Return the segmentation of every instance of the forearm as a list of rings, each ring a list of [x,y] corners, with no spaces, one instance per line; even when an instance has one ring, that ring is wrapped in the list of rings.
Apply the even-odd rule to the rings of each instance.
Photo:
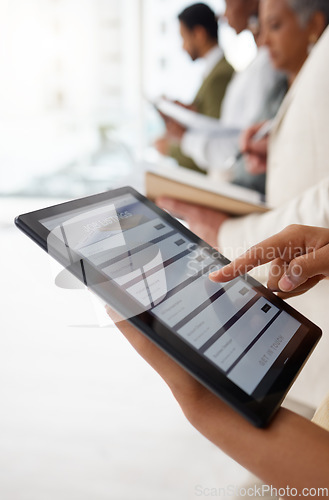
[[[197,430],[228,455],[268,484],[276,488],[296,488],[299,492],[304,488],[329,488],[329,433],[321,428],[297,415],[283,409],[279,411],[268,428],[264,430],[255,428],[242,417],[199,383],[155,345],[126,321],[120,321],[117,325],[139,354],[151,365],[166,382],[182,409],[186,417]],[[108,309],[114,321],[119,320],[116,314]]]
[[[281,409],[277,414],[270,426],[265,430],[255,428],[234,411],[209,393],[193,404],[182,406],[185,415],[196,429],[213,443],[239,463],[258,477],[265,483],[279,489],[295,488],[300,492],[305,488],[329,488],[329,433],[314,424],[287,410]]]

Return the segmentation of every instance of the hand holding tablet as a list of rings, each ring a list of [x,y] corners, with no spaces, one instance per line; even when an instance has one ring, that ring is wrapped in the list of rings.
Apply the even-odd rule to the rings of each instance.
[[[87,286],[115,309],[129,324],[128,330],[132,333],[131,324],[151,340],[195,379],[208,389],[225,401],[256,426],[265,426],[274,414],[322,334],[317,327],[249,276],[239,276],[226,284],[211,282],[209,273],[222,268],[229,263],[223,256],[141,195],[130,187],[117,190],[59,205],[18,217],[15,223],[29,236],[66,267]]]
[[[110,315],[126,338],[139,353],[160,375],[168,385],[187,418],[200,433],[263,481],[263,486],[257,484],[257,489],[249,488],[253,495],[261,489],[263,495],[287,497],[309,494],[324,496],[328,490],[329,433],[325,430],[294,413],[282,408],[266,431],[250,426],[247,421],[199,383],[181,367],[135,328],[126,321],[122,321],[108,309]],[[286,258],[285,263],[290,266],[280,266],[284,274],[289,272],[289,267],[299,264],[305,289],[311,288],[314,279],[322,279],[329,275],[329,230],[322,228],[291,226],[280,233],[257,245],[253,249],[219,271],[217,278],[226,281],[233,279],[251,267],[270,261],[278,263],[273,252],[273,248]],[[211,490],[213,496],[222,495],[223,488],[210,490],[198,485],[198,493],[208,495]],[[274,277],[277,282],[281,282],[282,276],[279,271]],[[315,240],[318,246],[310,251]],[[245,493],[246,489],[242,487],[240,496]]]

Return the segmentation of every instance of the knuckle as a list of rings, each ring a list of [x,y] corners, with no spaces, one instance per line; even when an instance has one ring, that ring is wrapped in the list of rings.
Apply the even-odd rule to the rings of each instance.
[[[299,277],[308,276],[310,272],[310,262],[306,255],[304,255],[292,260],[290,266],[289,266],[291,271],[294,276]]]
[[[289,233],[293,232],[294,233],[299,231],[301,227],[300,225],[296,224],[291,224],[287,226],[284,231]]]

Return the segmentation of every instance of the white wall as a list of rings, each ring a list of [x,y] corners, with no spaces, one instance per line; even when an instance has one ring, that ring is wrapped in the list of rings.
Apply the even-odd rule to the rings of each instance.
[[[187,101],[192,99],[200,82],[202,71],[202,61],[192,62],[182,50],[178,27],[177,15],[191,1],[179,0],[0,0],[0,134],[0,193],[22,190],[34,176],[47,175],[81,159],[87,164],[89,157],[100,147],[98,128],[103,125],[119,131],[119,139],[138,157],[154,132],[153,118],[145,112],[145,96],[151,98],[164,94]],[[254,53],[254,45],[245,33],[237,39],[229,28],[225,27],[220,31],[223,45],[230,59],[238,68],[248,63]],[[223,0],[212,0],[208,3],[218,12],[223,11]]]

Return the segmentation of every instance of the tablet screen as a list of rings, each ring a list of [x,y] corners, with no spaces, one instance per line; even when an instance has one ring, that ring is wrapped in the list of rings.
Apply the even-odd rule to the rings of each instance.
[[[210,282],[208,274],[226,264],[225,259],[205,244],[199,243],[159,214],[132,194],[124,194],[108,201],[43,219],[39,221],[49,230],[48,248],[51,252],[52,240],[60,239],[64,243],[68,253],[68,262],[80,257],[88,261],[137,304],[141,313],[147,311],[152,317],[166,326],[171,335],[182,340],[248,395],[261,399],[282,370],[288,358],[283,352],[298,330],[294,345],[303,339],[302,324],[265,295],[250,279],[238,278],[225,285]],[[261,383],[275,363],[278,369],[272,371],[265,385]]]

